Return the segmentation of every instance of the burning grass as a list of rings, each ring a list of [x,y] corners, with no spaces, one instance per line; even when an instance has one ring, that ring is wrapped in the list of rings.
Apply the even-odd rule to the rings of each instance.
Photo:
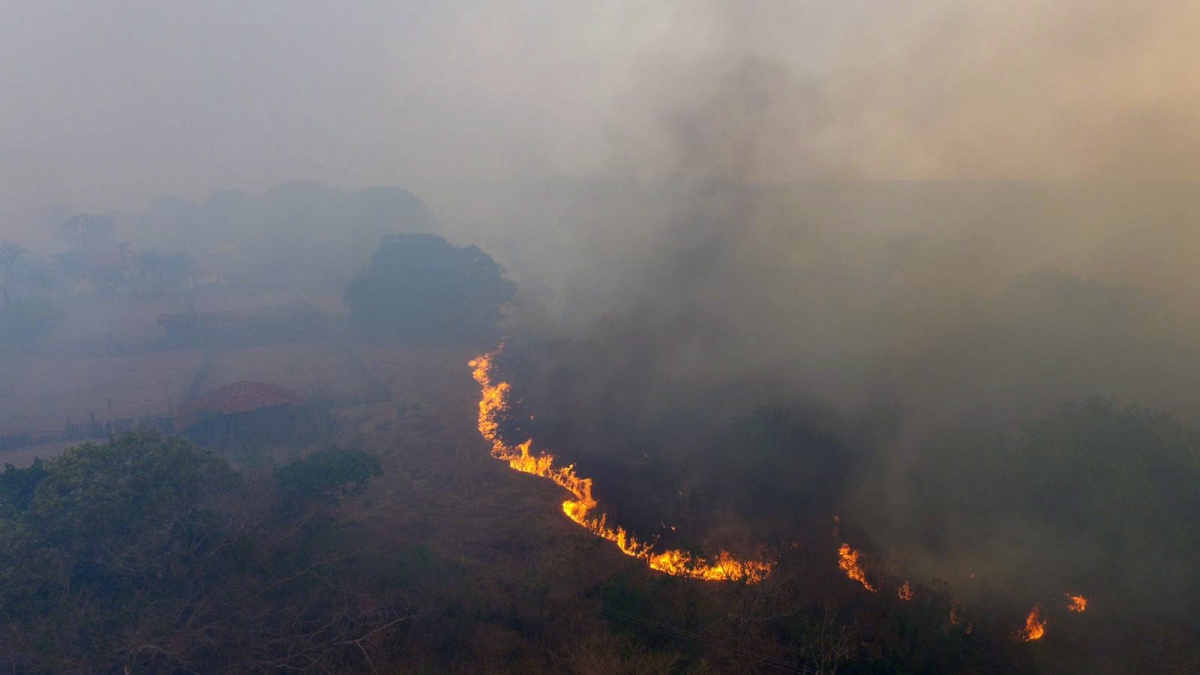
[[[547,453],[532,454],[532,439],[512,446],[500,438],[500,421],[509,409],[510,384],[494,379],[493,366],[498,350],[478,357],[470,361],[474,377],[481,387],[478,426],[480,434],[493,445],[491,456],[506,462],[514,470],[548,479],[568,491],[574,498],[563,502],[562,508],[565,515],[597,536],[615,544],[622,553],[645,562],[650,568],[670,575],[705,580],[759,582],[771,572],[772,564],[765,560],[739,559],[724,550],[711,558],[698,557],[681,550],[655,551],[655,541],[640,541],[624,528],[609,522],[606,514],[596,513],[599,505],[592,493],[592,480],[576,474],[574,465],[555,465],[555,457]]]

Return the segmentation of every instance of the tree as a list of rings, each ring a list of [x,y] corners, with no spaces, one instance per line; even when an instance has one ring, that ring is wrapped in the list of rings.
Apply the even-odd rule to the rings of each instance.
[[[57,326],[62,316],[61,309],[39,292],[51,286],[50,276],[45,265],[29,255],[27,250],[12,241],[0,241],[0,340],[11,342],[31,342],[49,336]]]
[[[116,220],[110,216],[97,216],[85,213],[79,213],[60,225],[58,233],[59,238],[71,249],[80,250],[96,249],[106,245],[114,230]]]
[[[187,280],[188,276],[195,268],[195,260],[185,252],[181,251],[166,253],[155,251],[148,251],[137,254],[135,262],[140,282],[144,287],[155,290],[164,290],[182,287]]]
[[[50,278],[44,265],[30,257],[27,250],[14,242],[3,240],[0,244],[0,309],[7,308],[39,290],[50,287]]]
[[[382,473],[378,460],[373,456],[356,449],[332,449],[314,453],[303,459],[274,470],[273,477],[278,487],[281,500],[285,507],[295,509],[316,502],[336,504],[345,499],[360,495],[365,489],[369,479]]]
[[[85,443],[27,469],[8,468],[0,476],[0,655],[15,672],[280,672],[300,669],[362,673],[371,645],[365,639],[406,618],[407,612],[391,597],[357,583],[358,577],[337,568],[344,555],[332,547],[336,526],[327,509],[309,508],[300,513],[280,508],[274,482],[242,478],[218,456],[183,439],[149,432],[121,435],[108,444]],[[367,480],[351,470],[325,480],[324,491],[339,493]]]
[[[359,328],[372,333],[420,341],[482,337],[492,337],[504,306],[515,298],[515,285],[504,278],[504,269],[476,246],[455,247],[440,237],[427,234],[403,234],[385,238],[366,269],[345,288],[344,301],[350,309],[351,319]]]

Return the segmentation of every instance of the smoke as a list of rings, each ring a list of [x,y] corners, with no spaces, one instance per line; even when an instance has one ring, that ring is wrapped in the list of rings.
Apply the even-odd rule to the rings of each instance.
[[[37,244],[47,226],[78,210],[142,212],[157,195],[178,194],[193,201],[232,185],[256,195],[289,179],[315,179],[339,189],[400,183],[428,202],[449,237],[477,244],[508,266],[526,298],[516,381],[547,438],[565,442],[603,486],[639,456],[686,477],[681,495],[747,451],[730,432],[764,406],[786,408],[844,464],[838,507],[855,508],[871,536],[892,546],[929,528],[910,472],[928,460],[931,441],[967,423],[1008,429],[1065,401],[1100,395],[1163,409],[1189,424],[1200,419],[1190,388],[1196,377],[1194,265],[1200,238],[1192,224],[1200,213],[1200,98],[1194,42],[1200,7],[1180,0],[1138,4],[1110,0],[1007,3],[925,0],[914,2],[676,2],[361,3],[350,7],[272,0],[253,4],[19,3],[0,30],[0,237]],[[978,559],[1010,559],[1022,522],[1006,521],[989,530],[998,537],[950,559],[913,550],[914,567],[967,569]],[[1053,536],[1040,531],[1028,540],[1050,546]]]
[[[481,1],[434,7],[421,3],[370,2],[335,9],[317,2],[263,2],[250,9],[217,3],[187,8],[126,0],[99,7],[82,2],[16,3],[0,34],[0,76],[7,104],[0,116],[0,174],[8,217],[27,216],[47,201],[90,210],[138,210],[161,193],[196,198],[231,185],[256,193],[289,179],[310,178],[341,187],[400,182],[414,189],[444,181],[647,175],[719,176],[774,181],[817,179],[1191,180],[1197,178],[1195,54],[1190,41],[1200,13],[1191,3],[1171,1],[1133,7],[1115,0],[1007,5],[934,0],[886,6],[873,2],[658,3],[611,2],[571,8],[543,0],[500,4]]]
[[[1062,4],[1029,9],[931,4],[879,10],[855,23],[828,9],[821,30],[773,11],[692,5],[671,15],[690,41],[647,45],[610,121],[603,181],[556,181],[508,203],[494,199],[479,222],[462,210],[447,219],[478,230],[525,288],[552,289],[537,294],[517,388],[539,420],[532,431],[610,489],[599,497],[636,529],[654,525],[646,510],[677,521],[701,510],[750,525],[763,538],[804,529],[839,511],[860,528],[875,561],[888,558],[918,579],[949,578],[960,597],[998,602],[1084,585],[1103,593],[1110,608],[1177,617],[1189,586],[1185,552],[1174,548],[1147,564],[1136,552],[1160,545],[1171,516],[1149,515],[1141,540],[1120,515],[1065,531],[1061,522],[1078,482],[1102,478],[1039,477],[1038,460],[1051,472],[1096,461],[1025,438],[1032,418],[1077,441],[1109,423],[1137,428],[1142,419],[1102,407],[1083,421],[1054,411],[1064,403],[1100,396],[1168,412],[1191,426],[1200,420],[1189,390],[1197,378],[1190,259],[1200,242],[1187,225],[1200,210],[1189,181],[1195,177],[1193,102],[1170,82],[1186,53],[1166,8],[1128,14],[1105,5]],[[756,408],[788,409],[803,432],[775,458],[729,430],[754,429]],[[1153,474],[1162,438],[1131,433],[1125,440],[1147,459],[1115,459],[1122,475]],[[648,466],[678,478],[668,500],[631,494]],[[841,480],[831,501],[817,505],[795,485],[832,476]],[[955,483],[977,487],[1011,477],[1003,492],[950,493]],[[1180,6],[1172,20],[1195,26],[1194,10]],[[1040,502],[1008,507],[1033,493]],[[450,199],[431,197],[440,212]]]

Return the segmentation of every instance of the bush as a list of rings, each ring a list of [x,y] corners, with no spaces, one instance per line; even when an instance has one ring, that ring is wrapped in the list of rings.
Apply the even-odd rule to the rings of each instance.
[[[336,522],[309,511],[302,519],[284,511],[270,513],[271,486],[245,480],[216,455],[181,438],[135,432],[104,445],[88,443],[26,469],[7,468],[0,478],[0,654],[15,672],[273,672],[308,669],[320,662],[327,671],[363,672],[367,645],[356,646],[351,639],[395,622],[393,604],[363,580],[336,567],[342,552],[330,549]],[[361,491],[367,479],[379,470],[368,455],[330,452],[280,474],[301,477],[299,494],[311,499],[336,498]]]
[[[432,234],[405,234],[385,238],[366,269],[345,288],[344,298],[354,324],[363,330],[378,335],[421,341],[493,336],[504,305],[515,298],[515,286],[503,277],[504,269],[489,256],[474,246],[459,248]]]
[[[360,495],[364,490],[369,479],[382,473],[378,460],[373,456],[357,449],[332,449],[314,453],[302,460],[277,468],[273,474],[282,503],[288,508],[295,508],[314,503],[336,504],[347,498]]]

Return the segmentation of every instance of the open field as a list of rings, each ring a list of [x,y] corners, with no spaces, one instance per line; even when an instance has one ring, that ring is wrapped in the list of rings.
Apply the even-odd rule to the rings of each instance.
[[[98,335],[107,335],[116,340],[132,343],[153,341],[161,337],[161,331],[156,322],[159,314],[176,313],[222,311],[248,312],[266,306],[303,302],[310,303],[322,311],[335,312],[341,311],[341,298],[336,294],[300,294],[292,292],[241,289],[223,286],[211,286],[176,292],[167,292],[145,295],[118,295],[109,297],[89,296],[65,296],[62,301],[65,312],[64,324],[47,345],[51,348]]]
[[[108,401],[112,402],[112,417],[117,418],[167,414],[169,404],[178,407],[205,352],[198,347],[131,356],[115,357],[60,357],[30,356],[6,361],[0,376],[0,433],[61,430],[69,415],[73,422],[86,421],[93,413],[100,422],[109,418]]]
[[[305,396],[311,396],[335,392],[364,391],[368,385],[345,356],[334,344],[323,342],[304,342],[221,349],[215,354],[211,367],[202,384],[201,391],[208,391],[241,380],[269,382],[289,388]]]
[[[520,612],[552,612],[577,617],[578,608],[568,599],[593,588],[622,568],[632,575],[651,575],[642,566],[570,522],[561,512],[564,491],[545,480],[514,472],[493,458],[476,428],[479,390],[465,363],[476,354],[470,349],[434,349],[356,345],[364,363],[395,394],[392,402],[334,410],[332,437],[314,442],[310,450],[325,442],[361,448],[379,457],[384,473],[372,482],[366,498],[346,506],[344,515],[370,543],[376,565],[402,565],[418,551],[471,580],[471,592],[487,598],[523,597],[535,589],[557,596],[521,605]],[[55,411],[78,410],[81,417],[95,407],[98,420],[108,397],[113,399],[114,416],[142,414],[148,402],[163,398],[167,388],[177,406],[206,350],[184,349],[130,357],[94,357],[52,361],[38,357],[12,366],[12,393],[0,398],[0,414],[7,424],[33,423],[61,427]],[[309,395],[320,391],[354,389],[361,378],[331,344],[300,343],[223,350],[218,353],[201,390],[208,390],[242,378],[275,382]],[[485,653],[518,638],[489,623],[473,633],[479,643],[463,646],[472,653]],[[21,465],[59,453],[68,443],[9,450],[0,455],[0,461]]]
[[[182,402],[207,349],[198,347],[159,350],[155,344],[163,333],[155,322],[161,313],[222,310],[250,311],[263,306],[301,301],[310,303],[329,313],[339,311],[341,299],[330,294],[307,295],[209,286],[184,292],[147,295],[73,296],[63,297],[64,324],[51,340],[28,352],[0,357],[0,434],[60,432],[69,416],[72,422],[96,420],[170,414]],[[227,349],[222,352],[202,384],[203,391],[240,379],[255,379],[284,384],[306,395],[363,389],[358,372],[331,345],[299,344]],[[115,344],[122,348],[112,355],[94,354],[96,345]],[[45,445],[37,453],[45,456]]]
[[[369,499],[350,510],[380,542],[398,546],[419,543],[448,558],[488,565],[517,565],[534,550],[584,551],[611,558],[614,563],[637,565],[568,521],[559,508],[565,493],[547,481],[515,473],[489,455],[489,448],[476,429],[478,389],[466,364],[476,353],[467,349],[437,349],[359,345],[357,349],[369,369],[394,392],[392,402],[335,411],[333,440],[340,445],[358,446],[380,457],[386,473],[373,483]],[[177,407],[207,350],[191,348],[125,357],[30,358],[8,365],[0,397],[0,431],[60,430],[68,414],[77,422],[94,413],[99,421],[107,418],[107,399],[112,398],[114,418],[165,412],[168,399]],[[331,343],[295,343],[219,350],[200,391],[207,391],[244,378],[277,383],[309,396],[334,391],[353,391],[366,387],[361,376]],[[0,460],[26,466],[36,456],[49,457],[67,447],[66,443],[6,451]]]
[[[394,392],[393,403],[338,411],[338,444],[361,447],[379,456],[385,473],[373,482],[367,499],[348,508],[348,515],[367,529],[382,551],[420,545],[443,559],[463,565],[481,586],[525,592],[531,584],[564,593],[575,593],[611,576],[617,568],[644,575],[643,566],[569,521],[560,510],[567,493],[545,480],[516,472],[490,456],[490,446],[477,431],[479,389],[465,363],[476,354],[460,349],[361,347],[364,359]]]

